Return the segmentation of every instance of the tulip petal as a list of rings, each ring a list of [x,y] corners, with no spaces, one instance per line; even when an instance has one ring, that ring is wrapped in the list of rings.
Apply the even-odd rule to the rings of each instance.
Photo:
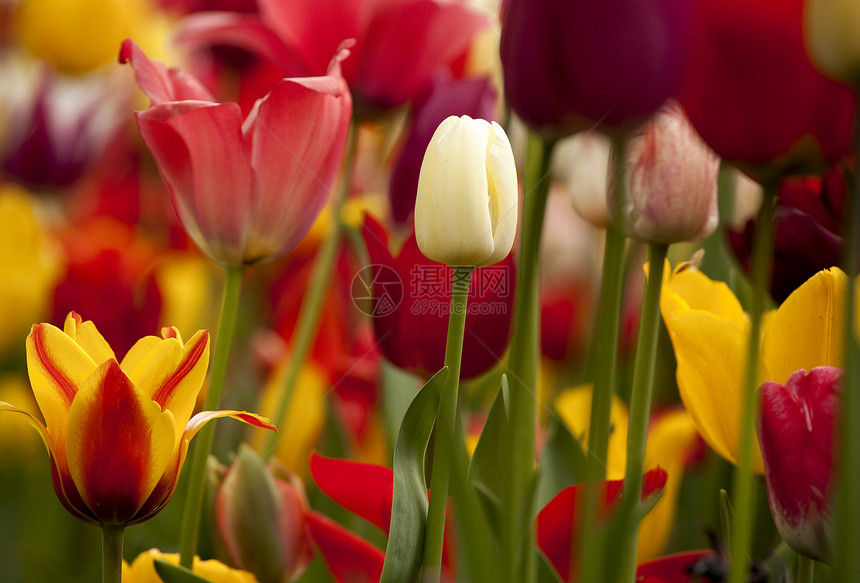
[[[98,367],[82,386],[70,409],[66,440],[70,472],[85,503],[99,520],[107,524],[125,524],[133,518],[160,479],[170,459],[175,440],[174,419],[170,411],[164,411],[144,393],[134,386],[114,359]]]
[[[843,339],[848,277],[839,268],[833,268],[819,272],[793,292],[779,308],[765,331],[762,342],[762,354],[768,374],[767,378],[783,385],[794,372],[801,369],[810,370],[818,366],[840,366],[843,361]]]
[[[418,193],[416,198],[415,221],[416,239],[424,255],[433,260],[451,265],[472,266],[483,264],[493,253],[493,234],[489,211],[487,171],[485,161],[490,126],[488,122],[465,117],[459,118],[451,116],[441,123],[429,143],[419,175]]]
[[[152,152],[161,173],[171,191],[175,208],[183,225],[196,244],[212,258],[223,264],[241,265],[255,188],[247,144],[241,134],[243,119],[237,103],[213,104],[203,102],[185,101],[165,103],[137,113],[137,120],[142,136]]]
[[[92,321],[83,321],[81,317],[73,311],[67,317],[64,324],[64,332],[78,344],[90,357],[97,366],[107,360],[115,358],[114,353],[110,346],[101,334],[97,329]]]
[[[490,140],[487,151],[487,172],[489,191],[489,199],[490,222],[495,228],[492,234],[493,242],[493,251],[489,258],[483,261],[483,266],[497,263],[507,256],[513,244],[517,228],[518,204],[518,186],[516,168],[510,143],[505,133],[496,122],[492,122],[490,128]]]
[[[259,195],[253,204],[254,228],[246,253],[246,262],[251,263],[258,257],[265,258],[291,251],[306,234],[328,199],[343,153],[349,128],[352,104],[348,88],[341,77],[328,76],[306,79],[286,79],[277,84],[266,97],[258,102],[242,130],[252,139],[252,165],[256,174]]]
[[[314,453],[310,456],[309,466],[314,481],[323,492],[350,511],[367,520],[388,533],[390,525],[393,487],[393,471],[389,467],[343,459],[328,458]]]
[[[720,318],[709,312],[694,310],[681,310],[663,316],[674,348],[677,364],[677,380],[680,396],[698,431],[709,446],[720,455],[735,464],[739,453],[740,426],[746,355],[746,344],[749,333],[749,324],[740,325]],[[760,453],[755,447],[754,468],[759,473],[763,472]],[[764,378],[763,367],[760,367],[758,385]]]
[[[276,427],[270,423],[268,419],[259,415],[243,411],[231,410],[222,410],[220,411],[208,411],[200,412],[190,419],[186,426],[185,430],[184,439],[190,441],[199,431],[205,424],[212,420],[219,418],[230,417],[238,420],[258,428],[262,428],[277,431]]]
[[[740,303],[730,289],[724,282],[711,280],[698,269],[686,269],[671,271],[667,260],[665,265],[663,291],[661,295],[661,310],[666,314],[670,314],[680,309],[690,309],[707,311],[740,327],[746,319],[744,311]]]
[[[28,370],[29,377],[35,398],[45,420],[60,475],[67,475],[65,436],[68,413],[77,392],[97,366],[78,344],[64,332],[49,324],[38,324],[33,327],[26,341]]]
[[[184,100],[214,101],[212,94],[194,77],[174,68],[167,68],[162,63],[149,59],[139,46],[130,39],[126,39],[121,46],[119,60],[121,64],[130,63],[134,71],[136,81],[141,90],[156,104],[166,102]]]
[[[321,514],[311,511],[306,514],[308,530],[316,545],[321,551],[329,570],[337,583],[375,583],[379,581],[385,557],[383,551]]]
[[[206,330],[197,332],[184,346],[180,339],[168,338],[158,341],[133,369],[129,370],[125,359],[122,364],[135,386],[144,387],[149,393],[149,397],[160,405],[163,410],[170,410],[176,418],[177,443],[185,430],[185,425],[192,415],[197,396],[204,382],[209,360],[209,334]],[[139,357],[136,352],[133,358]],[[151,344],[147,341],[144,346]]]

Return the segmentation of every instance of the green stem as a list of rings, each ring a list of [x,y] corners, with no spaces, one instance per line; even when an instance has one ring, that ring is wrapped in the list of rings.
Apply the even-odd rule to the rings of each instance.
[[[452,290],[445,356],[445,365],[448,369],[435,428],[435,444],[433,456],[428,516],[425,533],[423,564],[423,580],[426,583],[440,580],[451,460],[451,456],[455,446],[455,426],[457,414],[459,382],[470,278],[473,271],[473,267],[453,267]]]
[[[635,576],[638,535],[638,524],[641,519],[641,502],[644,462],[654,380],[660,319],[660,300],[665,260],[668,248],[667,244],[652,242],[648,246],[649,265],[647,281],[642,304],[632,384],[627,443],[627,453],[622,506],[619,510],[622,522],[620,534],[618,563],[620,570],[620,576],[608,579],[614,581],[633,581]]]
[[[588,439],[589,457],[589,481],[605,479],[610,426],[611,403],[615,390],[619,329],[622,307],[626,238],[617,229],[610,225],[605,230],[605,244],[602,272],[602,283],[597,325],[592,356],[595,360],[594,383]],[[625,198],[624,188],[626,183],[624,175],[624,140],[618,140],[613,143],[615,150],[613,158],[614,186],[620,191],[615,194],[619,201]]]
[[[121,583],[122,579],[123,543],[124,525],[106,525],[102,524],[103,558],[103,570],[102,583]]]
[[[214,424],[207,424],[199,432],[195,440],[191,454],[186,504],[183,510],[180,533],[180,565],[191,569],[198,542],[199,528],[205,492],[207,462],[214,438]],[[220,319],[212,359],[209,385],[204,404],[204,411],[219,410],[221,397],[237,320],[242,278],[244,271],[243,267],[227,267]]]
[[[594,367],[594,377],[588,439],[588,459],[585,494],[575,514],[583,518],[577,528],[581,529],[578,540],[582,542],[582,548],[571,548],[571,561],[582,565],[583,580],[588,581],[596,578],[598,570],[602,568],[605,551],[605,536],[598,536],[595,527],[597,516],[599,481],[606,478],[606,467],[611,426],[611,403],[615,392],[619,331],[624,286],[626,237],[610,224],[605,230],[605,239],[600,302],[592,352]],[[619,201],[625,198],[625,140],[613,140],[613,165],[615,196]],[[573,537],[572,544],[576,544],[577,538]]]
[[[860,555],[857,551],[860,546],[860,490],[860,351],[858,347],[853,323],[857,321],[856,290],[854,285],[857,277],[858,253],[860,246],[860,181],[855,173],[846,211],[848,217],[846,234],[843,245],[843,266],[850,282],[847,288],[847,314],[845,330],[845,370],[844,389],[842,395],[840,431],[838,450],[836,494],[833,576],[833,581],[848,581],[854,579],[860,571]],[[860,126],[855,131],[856,160],[860,160]]]
[[[778,182],[774,181],[764,185],[764,196],[756,224],[751,261],[752,279],[752,295],[750,317],[751,322],[747,352],[743,399],[739,456],[732,483],[733,488],[732,501],[735,512],[730,540],[729,557],[730,564],[729,583],[746,583],[748,576],[749,556],[752,540],[755,505],[755,477],[752,470],[755,434],[754,426],[757,406],[755,400],[760,354],[760,342],[762,317],[768,301],[773,260],[775,199]]]
[[[353,121],[348,136],[345,162],[339,187],[332,206],[332,224],[316,257],[309,285],[303,297],[295,332],[291,342],[291,353],[280,396],[272,421],[282,430],[279,434],[273,431],[269,437],[264,456],[267,460],[275,453],[280,436],[285,428],[281,427],[285,420],[302,367],[318,330],[323,305],[333,272],[341,237],[343,233],[342,208],[348,194],[356,152],[357,134],[358,129]]]
[[[798,554],[796,583],[814,583],[815,577],[815,562],[814,560],[803,555]]]
[[[506,446],[509,453],[508,479],[500,487],[504,497],[501,504],[503,519],[501,530],[504,567],[502,571],[512,582],[527,583],[533,580],[533,486],[535,459],[536,402],[540,336],[539,319],[540,292],[539,251],[550,180],[548,175],[553,144],[544,142],[534,134],[530,134],[528,142],[520,250],[515,295],[513,333],[509,354],[508,373],[510,384],[510,417],[511,429]]]

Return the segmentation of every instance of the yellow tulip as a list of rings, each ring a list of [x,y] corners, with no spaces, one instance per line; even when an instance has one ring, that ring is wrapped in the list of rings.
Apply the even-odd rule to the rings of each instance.
[[[177,554],[164,554],[154,548],[137,556],[130,565],[124,561],[122,571],[122,583],[163,583],[155,570],[154,561],[157,557],[176,565],[180,561]],[[257,579],[251,573],[231,568],[216,560],[203,560],[195,556],[193,562],[193,572],[198,575],[213,583],[257,583]]]
[[[504,131],[497,123],[468,117],[450,116],[439,125],[428,146],[420,170],[414,218],[417,244],[426,258],[453,266],[480,266],[498,263],[508,255],[513,244],[517,222],[518,188],[516,169],[510,143]]]
[[[126,38],[134,37],[152,54],[162,55],[168,30],[164,22],[149,0],[22,0],[17,8],[13,22],[19,41],[33,55],[52,64],[61,71],[72,74],[83,74],[116,62],[120,44]]]
[[[667,267],[661,298],[661,311],[673,345],[677,362],[676,375],[680,396],[702,438],[717,453],[732,463],[737,463],[747,346],[750,323],[738,300],[724,283],[713,281],[696,269],[677,270],[673,273]],[[844,307],[848,277],[836,267],[819,272],[791,294],[779,308],[764,314],[760,341],[761,356],[756,386],[767,380],[784,384],[793,372],[825,365],[840,366],[842,361]],[[754,468],[757,473],[764,473],[759,447],[754,444]]]
[[[60,254],[55,242],[51,240],[46,227],[40,219],[37,206],[28,194],[19,188],[7,185],[0,187],[0,271],[4,282],[0,286],[0,302],[3,325],[0,329],[0,353],[19,346],[33,321],[37,321],[48,315],[55,287],[62,273]]]

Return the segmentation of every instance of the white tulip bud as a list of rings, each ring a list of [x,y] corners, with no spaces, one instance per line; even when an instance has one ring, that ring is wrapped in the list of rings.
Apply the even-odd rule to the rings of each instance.
[[[414,217],[417,243],[423,254],[432,260],[454,266],[481,266],[497,263],[507,256],[513,244],[517,223],[518,185],[514,159],[510,143],[504,131],[497,123],[468,117],[451,116],[440,124],[427,147],[420,172]]]

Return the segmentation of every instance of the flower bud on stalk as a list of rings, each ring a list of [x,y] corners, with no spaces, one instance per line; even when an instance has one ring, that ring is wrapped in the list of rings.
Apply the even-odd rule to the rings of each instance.
[[[764,461],[769,505],[777,529],[784,540],[797,552],[819,560],[826,560],[828,553],[828,542],[833,529],[830,499],[832,492],[833,458],[835,435],[843,372],[839,367],[821,366],[808,371],[800,370],[791,375],[784,385],[771,381],[765,382],[758,391],[761,404],[758,435]]]
[[[683,110],[677,103],[669,102],[628,142],[625,155],[625,186],[622,190],[609,186],[610,219],[628,237],[668,244],[685,241],[699,241],[711,234],[718,224],[717,195],[717,179],[719,159],[696,134],[686,117]],[[624,193],[622,198],[618,198],[619,192]]]
[[[516,231],[518,194],[516,169],[510,142],[500,125],[479,119],[451,116],[440,124],[428,145],[420,172],[415,212],[415,229],[418,246],[429,259],[454,266],[480,266],[498,263],[510,253]]]

